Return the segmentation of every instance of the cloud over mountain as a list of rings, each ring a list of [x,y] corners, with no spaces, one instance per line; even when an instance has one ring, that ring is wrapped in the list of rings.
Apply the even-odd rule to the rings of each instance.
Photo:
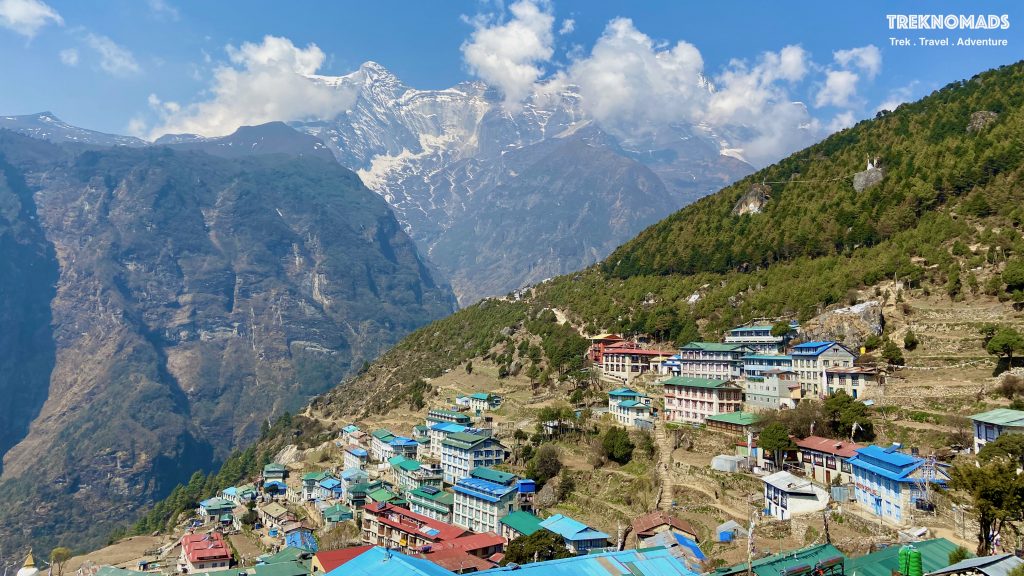
[[[252,125],[278,120],[297,120],[309,118],[332,118],[352,105],[355,95],[347,89],[316,81],[312,78],[323,65],[326,57],[322,50],[313,43],[301,48],[294,45],[290,39],[268,35],[259,43],[247,42],[238,47],[227,45],[228,62],[215,66],[209,91],[211,98],[185,105],[171,101],[164,101],[154,94],[149,101],[160,117],[160,123],[149,131],[152,138],[169,133],[193,133],[208,136],[219,136],[229,134],[242,125]]]

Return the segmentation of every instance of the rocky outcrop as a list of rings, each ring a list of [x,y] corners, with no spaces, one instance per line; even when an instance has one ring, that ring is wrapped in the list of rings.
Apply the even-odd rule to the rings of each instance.
[[[754,214],[762,212],[770,197],[771,190],[770,185],[755,183],[750,188],[737,202],[732,209],[732,214],[737,215]]]
[[[41,277],[34,289],[52,320],[23,318],[16,320],[43,335],[51,325],[52,362],[39,368],[41,397],[22,400],[14,394],[15,407],[33,416],[31,426],[5,454],[0,487],[0,540],[20,546],[31,540],[43,547],[60,543],[82,548],[101,542],[115,524],[130,522],[139,508],[164,495],[198,469],[210,469],[236,448],[255,439],[262,421],[301,407],[412,330],[453,310],[452,292],[433,275],[382,199],[362,186],[357,176],[330,159],[276,155],[229,159],[154,147],[89,151],[65,158],[30,158],[16,167],[35,194],[19,196],[35,221],[52,244],[54,278],[45,275],[45,243],[39,248]],[[17,365],[17,351],[0,342],[0,366]],[[0,264],[21,257],[17,247],[0,241]],[[0,151],[23,153],[31,141],[19,136]],[[34,280],[25,267],[14,269],[15,277]]]
[[[967,133],[973,133],[978,132],[984,129],[997,120],[998,114],[992,111],[983,110],[981,111],[972,112],[967,128]]]
[[[858,348],[870,334],[881,335],[884,325],[881,302],[873,300],[850,306],[829,310],[813,318],[801,326],[801,337],[806,340],[832,340],[837,341],[850,348]]]
[[[871,165],[866,170],[855,174],[853,180],[853,187],[858,193],[877,185],[883,181],[885,175],[884,168]]]

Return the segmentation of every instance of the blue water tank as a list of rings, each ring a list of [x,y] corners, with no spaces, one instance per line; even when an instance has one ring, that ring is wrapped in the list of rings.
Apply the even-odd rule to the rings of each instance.
[[[518,481],[517,486],[519,493],[536,493],[536,484],[534,480],[530,479],[523,479]]]

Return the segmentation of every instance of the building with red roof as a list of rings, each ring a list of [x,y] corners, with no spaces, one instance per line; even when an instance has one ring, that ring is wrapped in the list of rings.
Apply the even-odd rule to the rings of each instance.
[[[490,569],[495,567],[497,563],[491,558],[502,558],[506,542],[505,538],[493,532],[465,535],[450,541],[424,547],[420,552],[428,560],[447,569],[460,574]]]
[[[606,375],[618,378],[627,383],[640,375],[656,369],[660,363],[674,355],[673,351],[658,350],[641,348],[638,343],[626,341],[606,345],[602,351],[600,365],[602,372]]]
[[[832,484],[837,477],[840,483],[844,484],[852,482],[852,469],[847,460],[856,455],[856,451],[865,446],[856,443],[817,436],[810,436],[801,440],[795,440],[798,450],[799,462],[806,476],[811,479],[826,486]]]
[[[230,568],[232,557],[230,550],[222,535],[218,531],[208,534],[187,534],[181,538],[181,553],[179,559],[180,568],[184,571],[190,573],[223,570]]]
[[[467,530],[437,520],[388,503],[381,502],[366,505],[363,510],[362,525],[362,539],[365,544],[380,546],[398,550],[404,553],[413,553],[418,552],[428,546],[434,546],[470,534]]]
[[[689,522],[662,511],[655,511],[632,520],[632,527],[638,542],[638,546],[642,545],[649,539],[662,532],[669,531],[685,536],[694,542],[698,542],[697,532]]]
[[[335,550],[321,551],[317,552],[312,559],[311,566],[313,573],[327,573],[342,565],[368,550],[374,547],[370,545],[364,545]]]

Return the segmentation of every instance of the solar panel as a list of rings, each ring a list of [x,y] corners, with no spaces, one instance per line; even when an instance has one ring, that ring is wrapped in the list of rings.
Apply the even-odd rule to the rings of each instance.
[[[431,486],[422,486],[421,488],[423,492],[430,495],[434,495],[439,493],[440,491],[437,487]]]

